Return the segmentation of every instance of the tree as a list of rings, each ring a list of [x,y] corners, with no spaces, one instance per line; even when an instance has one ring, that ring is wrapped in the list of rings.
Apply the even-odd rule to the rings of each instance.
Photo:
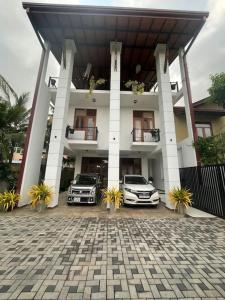
[[[225,163],[225,134],[220,134],[222,135],[208,137],[206,138],[198,137],[198,139],[194,145],[197,150],[198,150],[202,164],[205,165],[221,164]]]
[[[212,82],[212,86],[208,89],[209,95],[210,93],[210,98],[213,102],[218,104],[219,105],[223,106],[224,109],[225,107],[225,74],[223,71],[222,73],[209,76]]]
[[[11,163],[15,146],[23,144],[26,129],[30,113],[30,110],[27,110],[26,105],[28,99],[29,93],[23,93],[19,97],[10,85],[2,75],[0,75],[0,163]]]

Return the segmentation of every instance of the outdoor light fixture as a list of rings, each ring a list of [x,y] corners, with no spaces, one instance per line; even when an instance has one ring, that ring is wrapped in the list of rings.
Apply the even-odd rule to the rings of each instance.
[[[177,83],[171,83],[171,89],[174,91],[176,89],[177,85]]]
[[[50,85],[51,87],[55,87],[56,89],[56,80],[52,78],[50,80]]]
[[[92,101],[93,102],[95,103],[96,102],[96,98],[93,98]]]
[[[136,73],[137,75],[141,70],[141,65],[139,64],[136,65],[136,71],[135,69]]]
[[[133,102],[134,102],[135,105],[137,102],[138,102],[136,98]]]
[[[92,66],[92,64],[91,63],[87,63],[87,66],[85,71],[83,75],[84,80],[85,79],[88,79],[89,78]]]

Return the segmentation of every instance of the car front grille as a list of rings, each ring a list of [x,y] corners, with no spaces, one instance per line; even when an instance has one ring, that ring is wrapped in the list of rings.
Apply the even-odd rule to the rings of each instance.
[[[72,194],[81,195],[90,194],[90,190],[78,190],[72,189]]]
[[[138,198],[146,197],[148,197],[146,196],[151,197],[152,193],[151,191],[145,192],[147,191],[138,191],[135,193]]]

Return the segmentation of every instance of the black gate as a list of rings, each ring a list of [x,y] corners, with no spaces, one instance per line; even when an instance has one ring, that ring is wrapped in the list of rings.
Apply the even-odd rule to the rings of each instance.
[[[192,206],[201,210],[215,215],[219,217],[225,218],[225,164],[220,165],[214,165],[199,167],[181,168],[180,171],[181,186],[189,189],[193,194],[193,202]]]

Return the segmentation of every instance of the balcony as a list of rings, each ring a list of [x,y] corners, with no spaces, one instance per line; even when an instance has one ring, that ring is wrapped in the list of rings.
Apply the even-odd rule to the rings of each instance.
[[[144,147],[142,146],[147,146],[147,148],[152,147],[150,148],[155,148],[159,145],[160,137],[160,130],[158,129],[142,129],[134,128],[132,132],[131,131],[132,137],[132,146],[139,146]]]
[[[97,145],[98,134],[98,130],[97,127],[91,127],[73,128],[67,125],[66,130],[65,138],[66,136],[68,143],[68,144],[73,145],[71,144],[80,145]]]

